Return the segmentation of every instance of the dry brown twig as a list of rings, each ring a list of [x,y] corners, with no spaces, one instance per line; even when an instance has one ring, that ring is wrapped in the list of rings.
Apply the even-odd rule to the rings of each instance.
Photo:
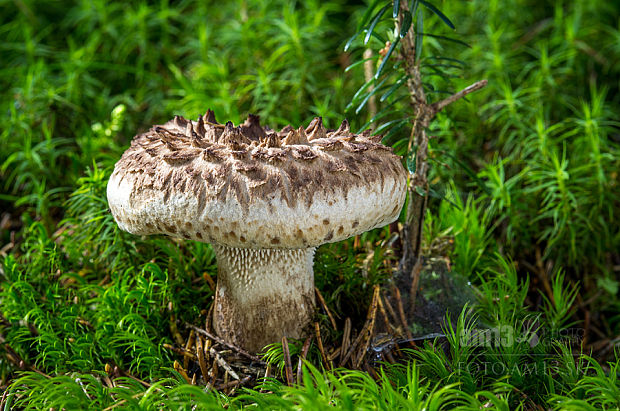
[[[369,318],[366,320],[369,324],[367,328],[367,335],[363,345],[360,346],[359,353],[356,361],[355,362],[355,368],[359,368],[363,359],[367,353],[368,347],[373,336],[379,297],[380,291],[380,287],[377,285],[375,285],[373,294],[373,298],[369,310]]]
[[[336,322],[325,301],[322,295],[317,287],[315,287],[315,291],[318,299],[323,308],[326,312],[328,316],[333,329],[337,332],[337,327]]]
[[[210,354],[222,368],[224,368],[225,372],[233,378],[233,379],[238,380],[241,378],[239,376],[232,368],[216,350],[212,347],[208,350]]]
[[[344,366],[351,356],[356,348],[357,348],[364,335],[369,325],[367,321],[358,335],[350,346],[345,355],[341,360],[340,362],[340,366]]]
[[[196,337],[196,352],[198,359],[199,366],[204,379],[205,385],[208,381],[208,371],[207,364],[205,359],[202,338],[199,334]]]
[[[220,344],[251,360],[261,364],[266,364],[258,357],[249,353],[241,348],[229,343],[209,332],[205,330],[188,323],[185,323],[185,326],[192,329],[196,332],[205,336],[219,344]]]
[[[381,295],[380,294],[377,301],[378,303],[378,307],[381,314],[386,327],[391,334],[394,335],[396,331],[396,329],[392,324],[390,321],[385,308]]]
[[[185,362],[185,359],[192,360],[197,360],[197,359],[196,355],[192,352],[190,352],[183,348],[179,348],[175,347],[170,344],[164,342],[163,347],[183,356]]]
[[[302,345],[302,350],[298,360],[297,371],[297,380],[298,384],[300,384],[302,379],[302,368],[303,362],[306,358],[310,347],[311,339],[312,341],[312,336],[309,336],[305,341],[303,347]]]
[[[188,384],[191,384],[191,380],[188,375],[186,371],[182,365],[176,360],[175,360],[173,364],[173,368],[185,379]]]
[[[284,335],[282,338],[282,343],[283,355],[285,363],[285,372],[287,384],[288,386],[292,386],[294,382],[293,378],[292,365],[288,343],[287,339]]]
[[[328,359],[325,352],[320,332],[320,327],[318,322],[314,322],[315,328],[315,334],[317,339],[317,343],[321,354],[322,360],[326,369],[332,369],[331,364]]]
[[[399,289],[392,283],[392,287],[395,299],[396,299],[398,311],[401,323],[403,327],[405,334],[409,340],[413,340],[413,335],[411,334],[405,314],[401,296]]]
[[[187,340],[185,347],[185,351],[189,353],[190,352],[192,351],[192,348],[194,344],[195,335],[195,331],[190,329],[190,333]],[[189,361],[190,358],[188,356],[184,356],[183,361],[183,368],[188,369]]]
[[[248,382],[251,378],[250,376],[246,376],[240,380],[236,380],[232,381],[219,385],[215,387],[215,390],[220,391],[230,388],[233,388],[238,386],[243,385]]]

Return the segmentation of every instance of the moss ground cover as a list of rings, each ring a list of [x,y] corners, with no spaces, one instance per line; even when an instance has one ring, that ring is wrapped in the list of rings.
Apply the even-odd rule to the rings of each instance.
[[[219,118],[239,121],[252,111],[274,126],[305,123],[318,114],[333,128],[346,116],[355,128],[374,125],[406,160],[412,115],[398,59],[388,60],[383,76],[373,81],[376,109],[364,100],[364,50],[371,49],[371,71],[377,73],[386,55],[378,52],[394,39],[391,3],[240,1],[212,5],[188,2],[0,2],[0,347],[0,402],[5,409],[18,408],[236,408],[253,406],[266,409],[381,408],[388,409],[493,408],[616,409],[620,406],[619,226],[620,106],[620,7],[613,2],[595,1],[504,2],[420,2],[412,21],[419,39],[425,88],[433,100],[485,77],[488,87],[447,108],[430,126],[431,193],[425,227],[424,254],[448,256],[452,271],[470,281],[475,298],[460,312],[450,312],[442,337],[401,353],[409,362],[375,364],[376,375],[357,369],[324,370],[316,340],[311,346],[297,385],[288,387],[281,375],[234,389],[210,390],[188,383],[175,364],[183,363],[182,355],[166,347],[180,345],[189,332],[179,324],[204,324],[213,292],[209,280],[218,275],[214,254],[209,245],[160,237],[141,238],[119,231],[108,211],[104,190],[112,167],[134,134],[178,114],[194,118],[211,107]],[[377,285],[385,285],[399,258],[392,227],[319,248],[315,263],[316,283],[338,325],[334,330],[327,315],[319,314],[324,342],[341,341],[346,317],[359,333]],[[367,14],[367,24],[376,23],[366,45],[364,32],[342,51]],[[284,365],[281,343],[266,351],[275,371]],[[304,341],[290,345],[295,365]]]

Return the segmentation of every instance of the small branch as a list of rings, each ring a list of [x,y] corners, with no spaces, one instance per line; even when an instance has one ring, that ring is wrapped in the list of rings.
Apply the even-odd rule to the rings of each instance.
[[[333,329],[337,332],[337,326],[335,320],[326,303],[322,295],[317,287],[315,287],[315,291],[318,299],[321,305],[326,312],[328,316]]]
[[[202,338],[199,334],[196,337],[196,351],[198,358],[199,365],[205,384],[208,382],[208,369],[206,361],[204,355],[204,351],[202,342]]]
[[[248,382],[251,378],[252,377],[248,375],[242,379],[233,381],[223,384],[216,386],[215,389],[216,390],[220,391],[226,389],[234,387],[241,385],[243,385]]]
[[[183,367],[179,362],[175,360],[173,364],[173,368],[185,379],[188,384],[191,384],[191,380],[188,375],[186,371]]]
[[[180,355],[189,360],[190,359],[195,361],[197,359],[195,354],[183,348],[177,348],[172,345],[164,342],[163,347],[172,351]]]
[[[401,296],[400,291],[394,284],[393,286],[394,297],[396,297],[398,310],[401,322],[404,328],[404,331],[408,339],[412,340],[413,337],[409,328],[407,320],[405,314]]]
[[[340,366],[344,366],[351,356],[356,348],[357,348],[363,337],[369,325],[367,321],[358,335],[350,346],[347,352],[340,362]]]
[[[420,276],[421,271],[422,267],[422,259],[418,258],[416,261],[411,274],[412,278],[409,301],[410,299],[409,312],[410,317],[412,317],[414,313]]]
[[[298,360],[297,371],[297,381],[301,386],[302,376],[302,368],[303,360],[305,360],[310,347],[311,339],[312,341],[312,336],[308,336],[303,345],[301,353]]]
[[[364,73],[365,81],[367,82],[371,81],[374,75],[374,67],[375,61],[371,59],[373,54],[372,49],[369,48],[364,51],[363,55],[363,59],[367,59],[364,63]],[[373,94],[368,101],[368,105],[369,117],[373,118],[377,113],[376,95]],[[368,92],[372,92],[375,86],[371,85],[368,89]],[[375,123],[371,124],[371,129],[374,129],[374,124]]]
[[[320,332],[320,327],[318,322],[314,322],[315,328],[315,333],[317,338],[317,342],[321,355],[323,361],[326,369],[331,369],[330,363],[328,360],[327,356],[326,356]]]
[[[432,104],[431,109],[433,110],[433,114],[435,114],[450,104],[462,98],[471,93],[483,88],[488,84],[488,80],[481,80],[477,82],[454,94],[441,101]]]
[[[218,343],[227,347],[245,357],[261,364],[266,364],[258,357],[249,353],[241,348],[229,343],[205,330],[188,323],[185,323],[185,326],[192,329],[196,332],[205,336],[213,340]]]
[[[341,360],[345,356],[351,342],[350,340],[351,332],[352,327],[351,320],[348,316],[345,321],[343,334],[341,346],[340,356]],[[342,361],[341,364],[342,366]]]
[[[282,338],[282,344],[283,354],[285,365],[285,372],[287,384],[288,386],[292,386],[294,382],[292,368],[292,364],[288,342],[286,337],[284,335]]]
[[[385,308],[380,294],[377,303],[378,301],[378,307],[386,326],[386,329],[392,334],[394,334],[396,329],[392,324],[390,321]]]
[[[214,348],[210,348],[209,353],[214,357],[216,361],[233,379],[238,380],[241,378],[239,376],[231,367],[220,355]]]
[[[384,301],[385,299],[385,303],[383,306],[386,308],[390,315],[394,323],[400,323],[399,318],[396,314],[391,304],[387,298],[383,293],[383,291],[382,290],[380,296]]]
[[[194,340],[196,336],[195,331],[191,330],[186,344],[185,347],[185,351],[189,353],[192,351],[192,348],[194,344]],[[184,369],[188,369],[189,364],[189,360],[188,356],[184,356],[183,361],[183,365]]]
[[[360,346],[360,353],[355,363],[355,368],[359,368],[366,353],[367,353],[368,347],[373,336],[375,326],[378,303],[380,292],[380,288],[377,284],[374,289],[373,296],[369,313],[369,319],[367,320],[369,324],[367,329],[368,333],[366,340],[363,345]]]

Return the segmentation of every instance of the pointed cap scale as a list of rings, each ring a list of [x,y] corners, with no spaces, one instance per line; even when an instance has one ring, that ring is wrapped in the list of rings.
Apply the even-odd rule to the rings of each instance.
[[[214,112],[210,109],[208,109],[203,117],[205,122],[214,124],[218,124],[217,120],[216,120]]]
[[[286,136],[282,141],[286,145],[308,145],[309,143],[305,130],[301,125],[298,130],[293,130],[295,129],[290,130]]]
[[[347,119],[344,119],[338,129],[335,133],[339,136],[347,136],[351,135],[349,123]]]
[[[249,140],[243,133],[240,127],[235,127],[231,121],[228,121],[225,126],[224,130],[219,140],[219,144],[230,145],[249,144]]]
[[[242,130],[244,135],[248,138],[253,141],[259,141],[267,135],[264,128],[260,126],[260,117],[257,115],[249,114],[249,115],[245,122],[240,126]]]
[[[308,126],[305,131],[308,136],[308,140],[311,141],[316,139],[328,137],[327,136],[326,130],[322,122],[322,117],[315,117]]]

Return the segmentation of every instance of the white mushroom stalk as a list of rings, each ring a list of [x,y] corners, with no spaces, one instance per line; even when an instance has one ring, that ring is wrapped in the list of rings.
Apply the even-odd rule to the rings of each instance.
[[[398,217],[406,196],[406,172],[397,156],[368,132],[358,135],[352,134],[346,121],[336,130],[325,130],[320,118],[315,118],[306,129],[286,127],[279,132],[260,126],[257,116],[252,115],[240,126],[217,124],[213,112],[209,111],[195,122],[178,117],[137,136],[117,164],[108,184],[108,202],[113,215],[120,228],[134,234],[160,234],[213,243],[218,261],[218,283],[214,312],[214,326],[221,337],[248,350],[257,351],[283,337],[303,338],[314,313],[314,294],[312,262],[315,248],[323,243],[339,241],[389,223]]]
[[[315,305],[313,263],[315,248],[287,250],[283,249],[249,249],[220,246],[215,246],[218,268],[218,280],[214,313],[214,322],[216,333],[226,340],[255,351],[272,342],[278,341],[285,335],[290,338],[302,338],[305,331],[301,325],[309,324],[314,314]]]

